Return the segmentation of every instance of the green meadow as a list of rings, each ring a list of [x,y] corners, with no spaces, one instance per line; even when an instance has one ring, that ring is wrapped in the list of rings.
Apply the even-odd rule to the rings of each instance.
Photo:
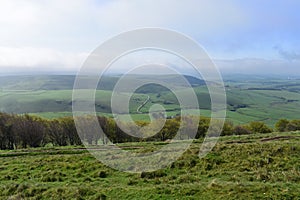
[[[231,121],[235,124],[244,124],[253,121],[262,121],[272,127],[280,118],[294,119],[300,119],[300,113],[297,112],[300,105],[300,79],[291,80],[275,77],[256,78],[251,76],[244,80],[237,76],[224,79],[224,85],[226,86],[227,104],[227,119]],[[54,118],[72,115],[72,92],[74,76],[19,76],[14,77],[0,77],[0,111],[11,113],[29,113],[47,118]],[[155,104],[159,104],[164,107],[167,116],[171,117],[180,114],[180,105],[174,93],[186,95],[189,89],[179,89],[173,92],[161,86],[151,84],[140,87],[132,96],[129,105],[129,111],[134,120],[150,121],[148,110]],[[105,77],[102,85],[100,85],[95,93],[95,107],[98,114],[105,116],[111,116],[110,100],[114,86],[119,77]],[[200,111],[204,116],[210,116],[210,96],[206,86],[203,81],[194,78],[188,77],[188,79],[193,86],[194,91],[198,99]],[[169,83],[176,80],[176,76],[168,75],[156,79]],[[138,107],[149,97],[149,101],[137,111]],[[133,80],[138,80],[142,77],[133,77]],[[123,95],[131,95],[125,93]]]
[[[81,147],[50,147],[4,151],[0,151],[1,168],[0,173],[0,193],[1,199],[206,199],[299,199],[300,189],[300,132],[291,132],[289,133],[281,133],[261,134],[242,136],[229,136],[221,137],[218,143],[206,157],[200,159],[197,155],[203,140],[195,140],[187,151],[176,161],[166,168],[154,172],[132,173],[121,172],[107,167],[90,155],[88,151]],[[168,143],[160,142],[126,143],[118,145],[129,151],[140,152],[148,152],[153,151]]]
[[[104,165],[93,157],[83,146],[54,147],[50,144],[43,147],[12,150],[0,150],[0,199],[18,200],[23,199],[198,199],[300,199],[300,131],[291,132],[229,136],[220,137],[218,142],[211,152],[204,158],[199,158],[198,155],[203,139],[194,140],[189,149],[177,160],[165,168],[154,172],[128,173],[115,170]],[[225,81],[227,100],[227,120],[232,121],[235,125],[244,124],[255,121],[261,121],[272,127],[280,118],[293,119],[300,119],[298,109],[300,105],[300,80],[287,80],[283,78],[229,77]],[[19,114],[27,113],[51,119],[67,116],[72,116],[72,91],[74,76],[24,76],[20,77],[0,77],[0,112]],[[157,103],[164,107],[168,117],[173,117],[180,114],[180,106],[174,92],[186,94],[187,90],[183,89],[173,91],[154,85],[147,85],[140,88],[132,95],[129,105],[129,110],[133,119],[137,121],[149,121],[149,109]],[[113,87],[118,77],[105,77],[105,83],[95,91],[95,107],[98,115],[112,117],[110,103]],[[191,82],[199,103],[201,115],[210,117],[210,97],[206,87],[201,80],[187,78]],[[167,144],[167,142],[140,142],[118,144],[122,149],[138,153],[153,152]],[[166,82],[174,81],[175,77],[171,76],[163,77]],[[113,154],[111,159],[118,159]],[[191,113],[196,110],[191,109]]]

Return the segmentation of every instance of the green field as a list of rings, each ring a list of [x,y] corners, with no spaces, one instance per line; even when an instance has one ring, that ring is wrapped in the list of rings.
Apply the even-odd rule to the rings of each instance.
[[[1,199],[206,199],[300,199],[300,132],[288,133],[257,134],[255,135],[222,137],[214,148],[206,157],[199,159],[197,155],[202,141],[197,139],[183,156],[165,169],[139,174],[132,174],[114,170],[103,165],[81,147],[72,147],[24,149],[9,151],[0,151],[1,168],[0,173],[0,193]],[[167,143],[158,142],[156,143],[127,143],[119,145],[130,151],[143,152],[152,151]]]
[[[198,154],[203,139],[195,140],[187,151],[175,162],[163,169],[154,172],[132,173],[121,172],[108,167],[97,160],[82,146],[53,147],[50,143],[45,147],[0,151],[0,199],[134,199],[300,199],[300,132],[294,132],[242,135],[244,136],[225,136],[220,138],[218,143],[206,157],[199,159]],[[227,119],[237,124],[243,124],[254,121],[262,121],[271,126],[280,118],[293,119],[300,119],[298,109],[300,105],[300,79],[291,80],[275,77],[254,77],[247,79],[240,77],[230,77],[225,80],[227,99]],[[72,115],[72,87],[74,76],[24,76],[20,77],[0,77],[0,111],[19,114],[28,113],[46,118],[54,118]],[[180,114],[180,106],[176,97],[170,90],[156,85],[147,85],[138,89],[131,98],[129,105],[129,110],[134,120],[149,121],[149,109],[156,104],[163,105],[169,118]],[[95,94],[95,107],[98,115],[112,117],[110,102],[113,87],[118,77],[105,77],[105,84],[99,87]],[[210,97],[203,82],[189,77],[199,101],[201,115],[210,116]],[[140,142],[118,144],[122,149],[138,153],[153,152],[167,144],[167,142]],[[176,76],[157,77],[167,82],[176,81]],[[186,94],[187,89],[179,88],[176,93]],[[118,159],[118,155],[108,155],[113,159]],[[194,113],[196,109],[190,109],[190,113]],[[83,87],[86,92],[91,91]],[[125,92],[121,95],[129,95]],[[102,149],[100,144],[97,148]]]
[[[300,118],[298,110],[300,106],[300,79],[289,80],[289,79],[274,77],[257,77],[249,76],[244,77],[234,76],[225,78],[227,101],[227,118],[237,124],[244,124],[253,121],[263,121],[272,127],[279,118],[296,119]],[[72,91],[74,76],[17,76],[15,77],[0,77],[0,111],[11,113],[29,113],[41,116],[47,118],[53,118],[72,115]],[[148,112],[150,107],[155,104],[159,104],[164,107],[169,117],[180,114],[180,106],[176,97],[170,90],[157,85],[147,85],[138,89],[131,99],[129,107],[130,112],[134,120],[143,120],[147,121],[150,119]],[[102,85],[100,85],[96,93],[95,104],[96,109],[99,115],[111,116],[110,102],[113,86],[118,81],[117,77],[105,77]],[[197,96],[201,113],[206,116],[210,116],[210,97],[206,87],[201,79],[189,78],[190,83],[194,86],[193,88]],[[158,80],[170,83],[176,81],[176,77],[169,75],[156,78]],[[146,100],[149,95],[150,99],[138,112],[138,107]],[[187,89],[178,89],[176,93],[186,94]],[[147,79],[143,77],[133,77],[134,81],[142,78]]]

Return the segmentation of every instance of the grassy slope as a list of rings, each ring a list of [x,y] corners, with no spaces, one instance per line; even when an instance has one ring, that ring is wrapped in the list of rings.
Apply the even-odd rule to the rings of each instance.
[[[38,149],[11,151],[0,151],[0,193],[1,199],[18,199],[22,197],[28,199],[102,199],[106,196],[109,199],[300,199],[300,194],[300,132],[296,133],[279,133],[241,136],[222,137],[213,150],[205,157],[200,159],[196,156],[202,141],[196,142],[180,159],[167,168],[153,173],[149,173],[143,178],[138,174],[132,174],[116,171],[106,167],[96,160],[84,150],[72,147],[62,148]],[[159,147],[158,143],[129,143],[124,146],[142,146],[141,151],[149,151]],[[277,136],[289,136],[289,138],[266,141],[262,141],[262,138],[270,138]]]

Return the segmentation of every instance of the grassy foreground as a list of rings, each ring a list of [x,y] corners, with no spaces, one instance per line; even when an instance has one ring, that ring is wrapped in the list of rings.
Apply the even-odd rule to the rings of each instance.
[[[222,137],[212,151],[205,157],[200,160],[197,156],[201,140],[195,141],[182,157],[167,168],[158,171],[139,174],[133,174],[117,171],[106,167],[89,154],[86,150],[80,147],[45,148],[9,151],[0,151],[0,199],[300,199],[300,132],[292,133],[279,133],[238,136]],[[165,143],[128,143],[122,145],[133,151],[150,151],[158,148]]]

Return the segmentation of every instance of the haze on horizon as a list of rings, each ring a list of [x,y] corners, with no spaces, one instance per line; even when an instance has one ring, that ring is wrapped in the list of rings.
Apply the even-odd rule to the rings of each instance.
[[[237,0],[227,1],[226,3],[215,0],[207,1],[198,1],[194,0],[180,1],[163,0],[155,2],[149,0],[141,1],[135,0],[129,1],[113,0],[115,1],[79,0],[69,1],[65,4],[58,0],[44,1],[29,0],[25,1],[9,0],[2,0],[0,4],[0,66],[1,74],[38,73],[76,73],[91,51],[107,39],[122,32],[143,27],[160,27],[174,30],[190,36],[203,46],[219,68],[223,74],[237,73],[246,74],[280,74],[293,75],[300,74],[300,1],[293,0],[263,1],[256,0],[250,1]]]

